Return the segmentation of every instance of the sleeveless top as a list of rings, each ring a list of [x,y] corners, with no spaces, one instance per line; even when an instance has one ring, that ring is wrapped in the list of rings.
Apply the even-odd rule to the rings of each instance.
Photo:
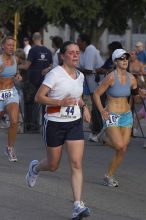
[[[14,63],[10,66],[5,66],[2,72],[0,72],[0,77],[5,78],[11,78],[15,76],[16,74],[17,69],[17,65],[15,57],[13,56]],[[0,58],[0,65],[3,65],[4,64],[1,56]]]
[[[126,80],[125,84],[121,84],[118,77],[117,72],[118,71],[114,71],[114,75],[115,81],[113,86],[109,87],[107,91],[107,95],[109,95],[109,96],[117,98],[122,97],[129,97],[131,93],[131,88],[130,75],[126,70]]]

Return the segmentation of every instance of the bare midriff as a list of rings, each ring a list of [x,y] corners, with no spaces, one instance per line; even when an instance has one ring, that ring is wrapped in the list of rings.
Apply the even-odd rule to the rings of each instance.
[[[128,98],[126,97],[122,97],[116,98],[108,96],[107,101],[106,110],[110,112],[121,114],[121,113],[125,113],[129,111],[130,111],[130,106],[128,102]]]
[[[6,78],[0,77],[0,90],[3,90],[12,88],[14,85],[14,78],[13,77],[9,78]]]

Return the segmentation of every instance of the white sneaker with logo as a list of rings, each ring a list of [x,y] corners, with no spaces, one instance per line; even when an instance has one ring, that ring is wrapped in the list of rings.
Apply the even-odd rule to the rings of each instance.
[[[90,215],[90,210],[87,206],[86,208],[84,204],[81,200],[80,204],[76,205],[74,205],[73,210],[72,216],[72,220],[79,220],[85,217],[91,216]]]
[[[38,174],[34,173],[33,169],[34,167],[34,166],[38,165],[39,161],[38,160],[35,160],[31,161],[31,162],[29,166],[29,169],[26,175],[26,182],[29,187],[34,187],[35,183],[36,185],[36,179],[37,181]]]

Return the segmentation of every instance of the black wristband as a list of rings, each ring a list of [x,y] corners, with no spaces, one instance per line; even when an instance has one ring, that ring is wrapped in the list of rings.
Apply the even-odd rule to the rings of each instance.
[[[134,89],[131,89],[131,93],[133,96],[138,95],[139,89],[139,87],[138,87]]]

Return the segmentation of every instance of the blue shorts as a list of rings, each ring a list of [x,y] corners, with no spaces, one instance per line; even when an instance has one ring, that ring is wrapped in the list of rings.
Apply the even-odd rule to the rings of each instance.
[[[56,147],[64,144],[66,142],[64,141],[73,140],[84,140],[83,126],[83,122],[81,117],[80,119],[74,121],[68,122],[59,122],[51,121],[45,118],[44,120],[43,131],[43,136],[46,146],[51,147]]]
[[[132,112],[130,111],[125,113],[119,114],[118,114],[110,112],[110,119],[104,122],[106,123],[103,125],[107,128],[108,127],[127,127],[132,128],[133,124],[133,119]]]
[[[19,96],[17,91],[15,87],[12,88],[13,94],[13,96],[4,100],[0,100],[0,112],[5,110],[5,108],[8,104],[12,103],[16,103],[19,104]]]

